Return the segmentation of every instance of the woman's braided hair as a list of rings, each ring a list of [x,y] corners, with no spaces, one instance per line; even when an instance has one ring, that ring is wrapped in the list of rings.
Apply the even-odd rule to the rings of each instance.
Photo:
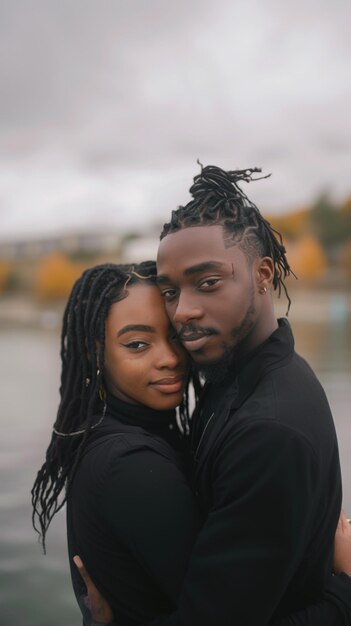
[[[206,225],[223,225],[225,247],[239,245],[248,256],[253,259],[259,256],[268,256],[272,258],[274,265],[273,287],[278,290],[279,297],[283,288],[288,301],[287,315],[290,308],[291,302],[284,280],[288,275],[293,274],[286,257],[286,251],[282,241],[282,237],[261,214],[256,205],[250,201],[239,185],[242,181],[249,182],[270,176],[253,178],[253,174],[262,171],[256,167],[243,170],[226,171],[216,166],[201,167],[201,173],[194,177],[194,182],[189,191],[193,199],[186,205],[172,212],[171,221],[165,224],[160,238],[184,228]]]
[[[137,265],[126,265],[104,264],[87,269],[74,285],[64,312],[61,340],[61,359],[62,363],[59,407],[45,461],[38,473],[32,489],[33,525],[40,537],[45,551],[45,539],[47,530],[53,517],[62,507],[66,501],[68,488],[90,432],[102,421],[106,408],[105,402],[106,394],[103,381],[105,338],[105,323],[111,305],[128,296],[128,287],[141,282],[155,284],[156,272],[156,262],[148,261]],[[185,431],[188,431],[188,386],[185,391],[184,401],[179,410],[179,416]],[[63,490],[64,495],[59,499]]]

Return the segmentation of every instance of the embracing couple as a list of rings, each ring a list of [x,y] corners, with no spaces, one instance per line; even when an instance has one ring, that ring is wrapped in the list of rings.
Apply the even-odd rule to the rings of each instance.
[[[208,165],[193,180],[190,203],[175,210],[162,232],[157,261],[133,265],[100,265],[87,270],[74,286],[65,311],[62,334],[61,400],[49,448],[32,490],[33,520],[44,541],[52,517],[66,501],[68,540],[73,587],[86,624],[114,622],[118,626],[254,626],[275,625],[345,626],[351,624],[351,528],[341,512],[341,481],[337,440],[325,393],[308,364],[294,350],[293,334],[286,319],[275,320],[271,291],[283,290],[291,303],[284,281],[291,271],[280,238],[242,190],[240,182],[253,180],[253,170],[227,171]],[[196,408],[190,420],[189,397],[195,396]]]

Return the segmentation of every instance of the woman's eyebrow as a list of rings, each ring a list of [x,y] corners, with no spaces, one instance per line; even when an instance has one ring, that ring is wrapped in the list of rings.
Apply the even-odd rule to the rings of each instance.
[[[121,328],[117,333],[117,337],[118,337],[128,332],[133,331],[138,331],[151,332],[149,333],[155,332],[155,331],[154,327],[148,325],[136,324],[130,324]]]
[[[166,275],[157,275],[156,278],[156,282],[158,285],[166,283],[169,283],[170,281],[169,277]]]

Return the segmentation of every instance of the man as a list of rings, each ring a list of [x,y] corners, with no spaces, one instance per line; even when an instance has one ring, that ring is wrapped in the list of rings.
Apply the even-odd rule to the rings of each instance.
[[[171,221],[163,228],[157,261],[159,286],[170,318],[180,339],[207,380],[206,388],[193,420],[191,436],[194,465],[194,488],[203,517],[203,525],[192,553],[177,612],[152,623],[167,626],[262,626],[276,620],[282,625],[285,616],[301,611],[290,624],[334,625],[351,623],[351,586],[349,576],[331,577],[334,536],[341,508],[341,484],[338,451],[334,427],[325,394],[309,366],[295,353],[292,332],[286,320],[276,321],[271,296],[272,289],[286,290],[284,279],[290,272],[284,248],[258,210],[237,185],[239,181],[252,179],[253,170],[229,172],[210,166],[202,169],[190,190],[193,200],[172,213]]]

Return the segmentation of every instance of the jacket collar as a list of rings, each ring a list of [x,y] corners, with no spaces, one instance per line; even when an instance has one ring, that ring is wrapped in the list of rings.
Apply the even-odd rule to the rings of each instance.
[[[259,381],[269,372],[281,366],[285,361],[289,361],[292,357],[294,350],[294,340],[290,325],[287,319],[283,318],[278,320],[278,328],[261,344],[253,351],[246,356],[237,366],[237,392],[230,407],[235,409],[239,408],[252,393]]]
[[[203,431],[197,446],[195,456],[196,466],[195,471],[197,478],[205,460],[210,452],[216,440],[233,411],[237,410],[253,392],[260,380],[269,372],[279,367],[292,358],[294,351],[294,340],[289,322],[284,318],[278,320],[278,328],[261,344],[253,351],[240,361],[227,375],[225,381],[219,385],[212,384],[205,387],[201,401],[201,405],[205,410],[207,393],[215,394],[216,402],[213,408],[213,414],[209,415],[205,427],[207,432]],[[197,410],[193,419],[196,420]]]

